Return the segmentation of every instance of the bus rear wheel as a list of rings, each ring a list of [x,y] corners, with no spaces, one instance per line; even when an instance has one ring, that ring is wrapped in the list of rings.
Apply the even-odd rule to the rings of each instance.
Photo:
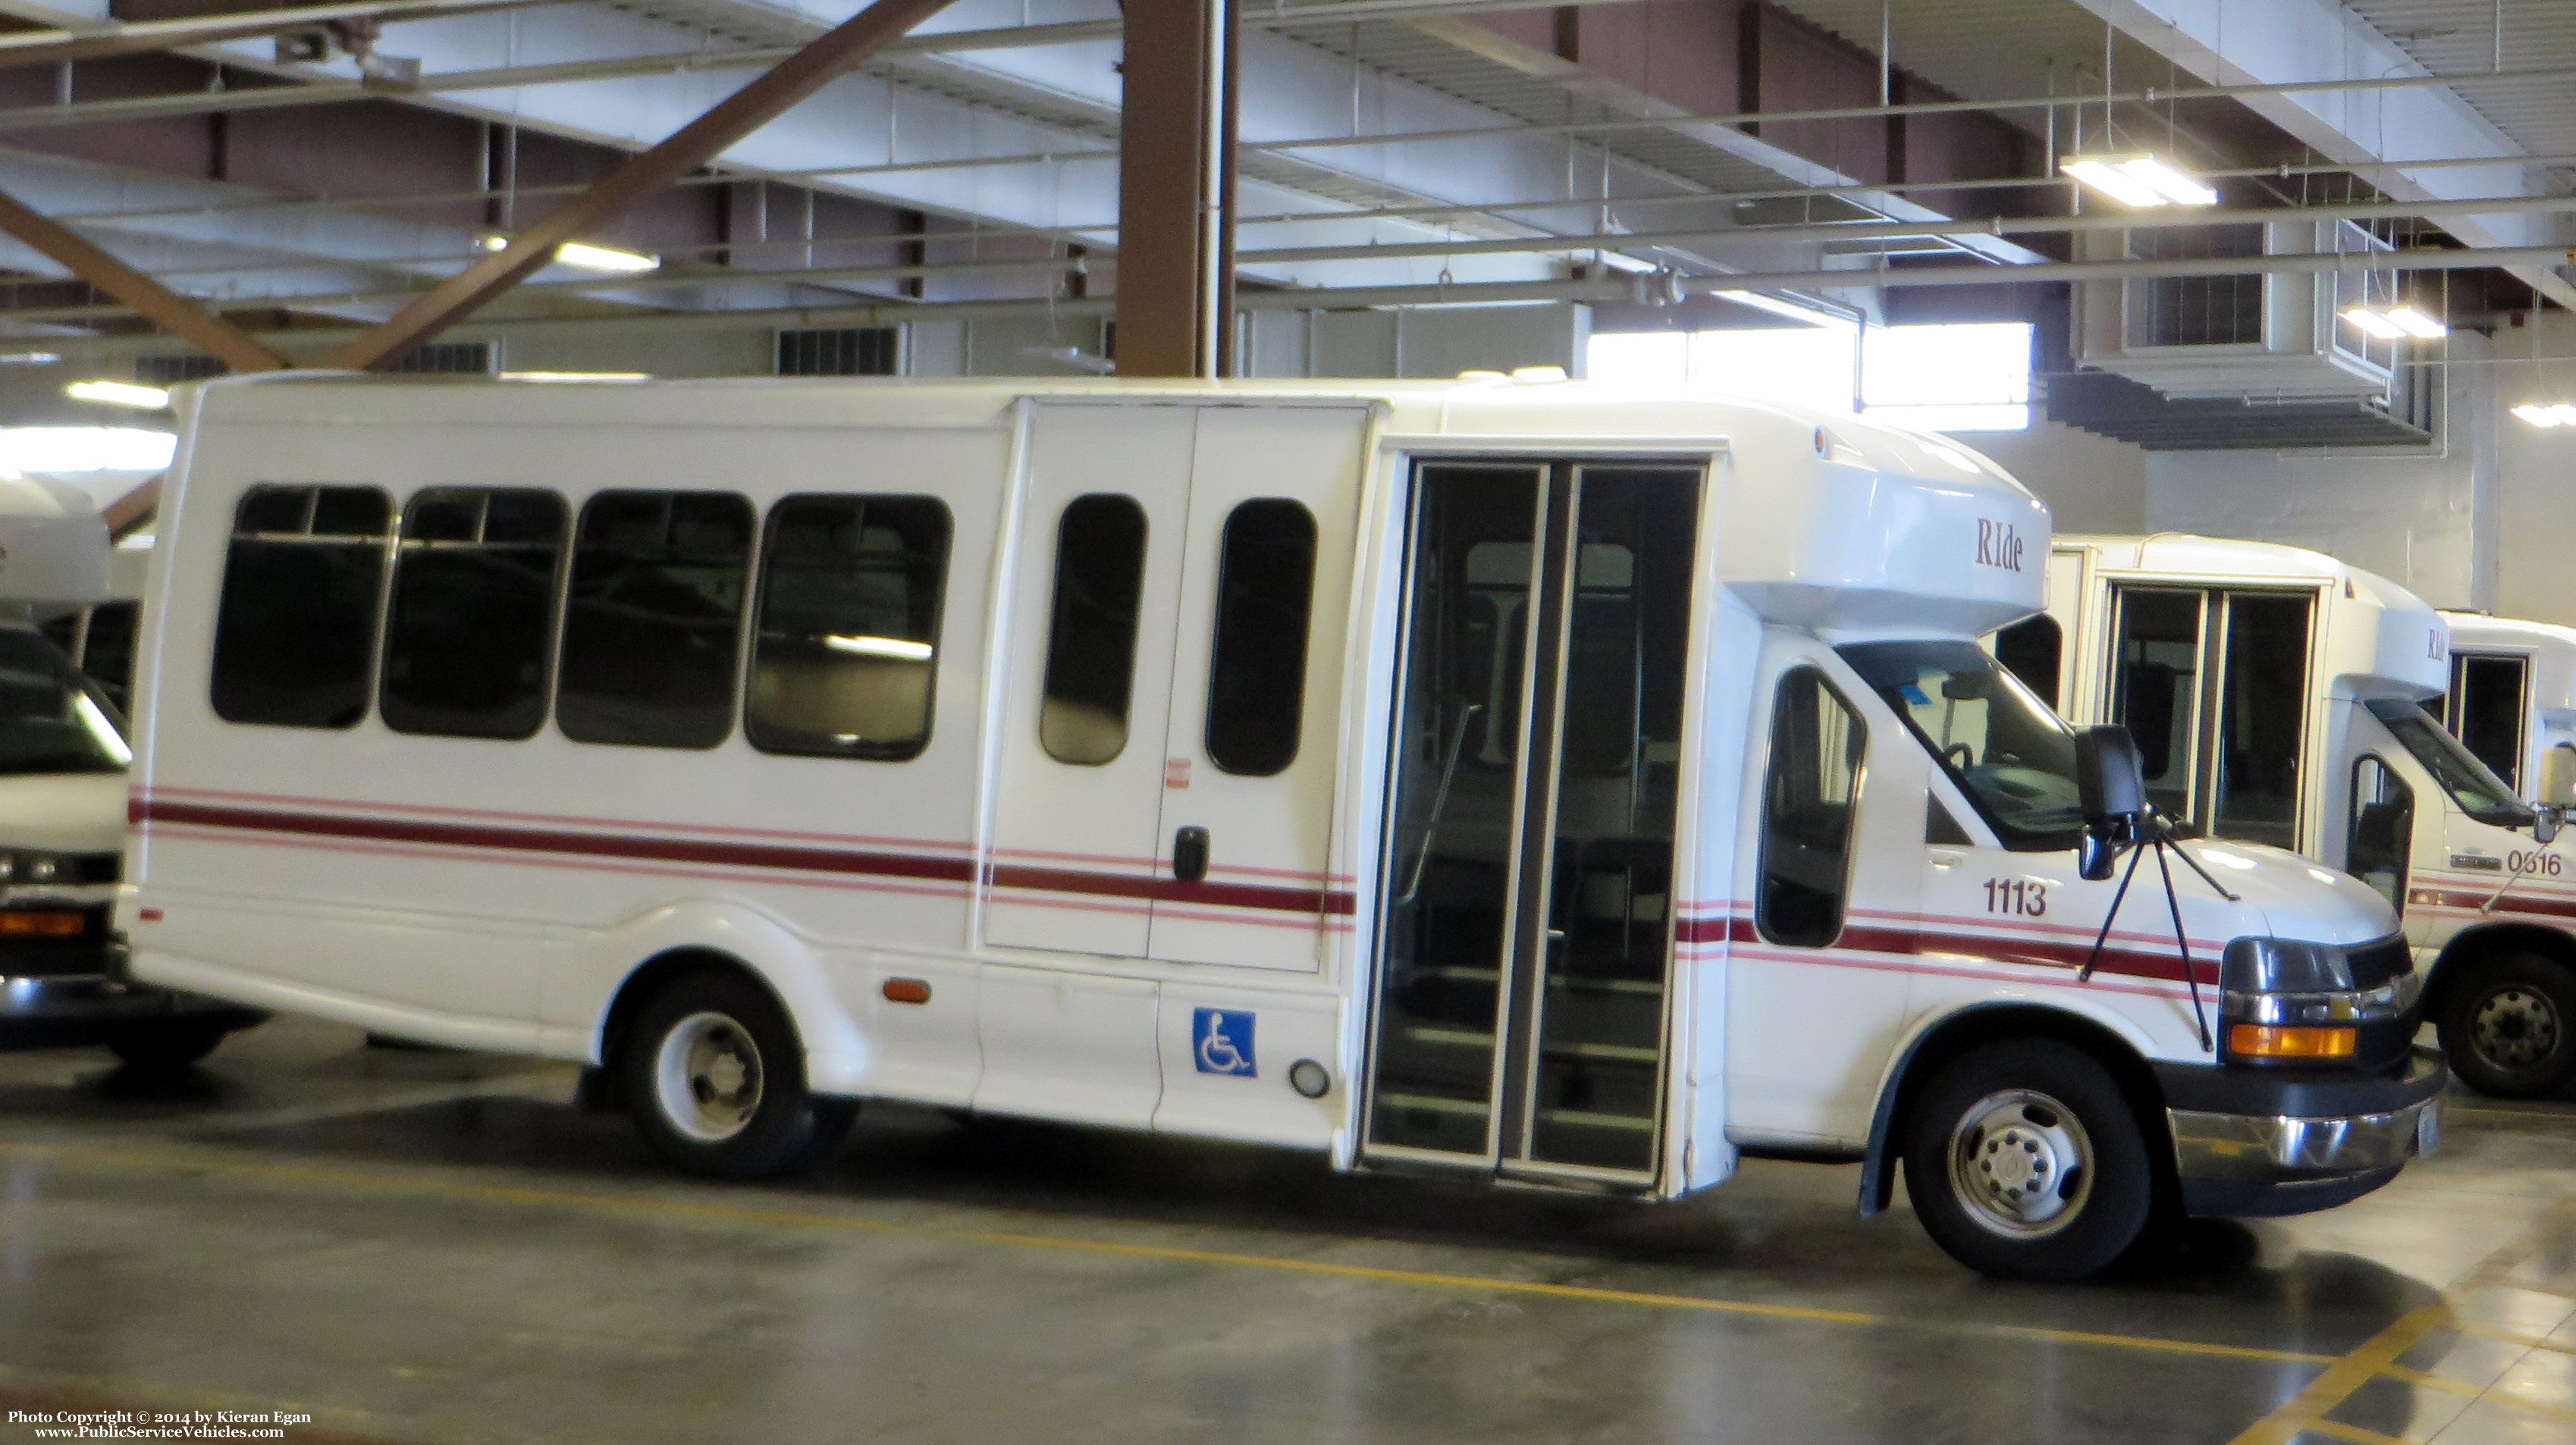
[[[2554,960],[2527,953],[2505,953],[2477,961],[2447,987],[2437,1023],[2441,1046],[2453,1069],[2464,1083],[2481,1093],[2501,1097],[2531,1097],[2552,1094],[2576,1074],[2576,977]]]
[[[856,1112],[853,1103],[816,1096],[806,1089],[802,1048],[784,1011],[764,988],[737,973],[710,971],[682,975],[652,995],[621,1041],[617,1069],[620,1093],[648,1146],[680,1170],[715,1179],[754,1179],[794,1172],[817,1163],[843,1140]]]
[[[2156,1185],[2147,1143],[2129,1099],[2105,1067],[2081,1049],[2053,1039],[2020,1039],[1982,1045],[1949,1062],[1931,1079],[1911,1109],[1904,1139],[1904,1166],[1909,1198],[1926,1231],[1948,1254],[1980,1273],[2003,1279],[2060,1283],[2090,1277],[2111,1264],[2141,1238],[2150,1223]]]

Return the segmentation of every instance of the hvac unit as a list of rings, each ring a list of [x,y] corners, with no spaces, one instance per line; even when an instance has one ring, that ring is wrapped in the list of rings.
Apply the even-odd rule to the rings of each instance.
[[[2335,401],[2388,405],[2397,359],[2392,343],[2367,337],[2338,318],[2342,309],[2362,303],[2369,272],[2340,273],[2259,272],[2231,275],[2140,278],[2079,284],[2075,317],[2075,356],[2081,365],[2127,377],[2176,400]],[[2078,233],[2076,259],[2083,261],[2226,258],[2329,251],[2360,254],[2388,252],[2390,244],[2347,222],[2284,222]]]

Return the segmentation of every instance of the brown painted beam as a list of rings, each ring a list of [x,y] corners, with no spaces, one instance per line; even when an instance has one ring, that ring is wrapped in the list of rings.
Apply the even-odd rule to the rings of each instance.
[[[111,540],[119,540],[148,524],[155,518],[163,486],[163,476],[154,476],[141,483],[105,508],[101,514],[108,527]]]
[[[289,367],[292,363],[192,299],[177,294],[63,226],[0,193],[0,229],[68,268],[78,278],[117,298],[166,331],[187,340],[227,362],[235,371],[261,371]]]
[[[1124,0],[1126,46],[1122,69],[1120,207],[1114,360],[1121,376],[1217,376],[1223,368],[1232,306],[1230,196],[1229,8],[1225,0]]]
[[[331,365],[359,370],[392,362],[548,263],[559,246],[708,162],[733,143],[773,119],[947,6],[951,0],[876,0],[846,22],[817,39],[514,238],[506,249],[485,257],[413,301],[335,355]]]

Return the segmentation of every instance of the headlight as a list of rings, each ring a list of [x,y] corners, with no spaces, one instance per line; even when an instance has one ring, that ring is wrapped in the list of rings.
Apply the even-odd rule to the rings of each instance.
[[[2350,954],[2340,946],[2297,940],[2249,937],[2232,940],[2224,953],[2220,971],[2221,1005],[2230,1055],[2249,1060],[2283,1062],[2347,1059],[2355,1055],[2360,1025],[2401,1019],[2414,1007],[2421,989],[2421,976],[2410,970],[2369,988],[2357,987]]]

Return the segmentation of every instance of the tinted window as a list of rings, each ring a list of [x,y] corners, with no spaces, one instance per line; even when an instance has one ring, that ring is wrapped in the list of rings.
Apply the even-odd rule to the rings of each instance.
[[[2203,598],[2201,593],[2124,588],[2120,592],[2113,721],[2126,726],[2139,747],[2149,801],[2170,819],[2183,820],[2196,816],[2192,790],[2193,720],[2196,714]]]
[[[1760,889],[1755,916],[1762,936],[1776,943],[1818,947],[1832,943],[1842,927],[1857,797],[1866,745],[1865,725],[1814,668],[1800,667],[1783,676],[1777,693],[1765,787]]]
[[[731,729],[742,611],[754,524],[750,502],[732,494],[613,491],[593,495],[580,514],[565,614],[556,706],[557,725],[566,736],[585,742],[704,748],[720,743]]]
[[[930,734],[944,573],[951,527],[945,505],[929,497],[799,496],[783,500],[771,510],[766,538],[745,733],[762,751],[898,760],[919,755]]]
[[[86,686],[65,655],[38,633],[0,628],[0,776],[75,773],[110,773],[122,771],[132,757],[114,716]]]
[[[100,604],[91,610],[80,657],[80,667],[120,709],[131,712],[131,691],[138,606],[134,601],[115,601]]]
[[[1224,530],[1211,661],[1205,744],[1210,760],[1227,773],[1267,776],[1283,771],[1298,753],[1317,534],[1313,516],[1298,501],[1260,498],[1240,504],[1229,517]]]
[[[2239,594],[2227,596],[2226,651],[2217,738],[2219,752],[2211,833],[2220,837],[2296,850],[2311,605],[2310,595]]]
[[[2057,620],[2041,613],[2000,631],[1994,638],[1995,657],[2051,708],[2058,707],[2062,652],[2062,632]]]
[[[1838,650],[1938,760],[2008,848],[2020,851],[2052,851],[2074,846],[2082,825],[2073,736],[2063,722],[1984,652],[1965,642],[1893,642],[1848,644]]]
[[[2402,911],[2412,822],[2412,794],[2398,774],[2375,756],[2364,755],[2354,766],[2350,825],[2345,869],[2380,893],[2393,907]]]
[[[386,724],[399,732],[521,739],[534,734],[544,717],[558,578],[566,532],[566,507],[560,496],[536,489],[426,489],[411,498],[404,515],[387,632],[380,710]]]
[[[2527,662],[2522,657],[2460,654],[2454,656],[2446,722],[2467,749],[2510,787],[2519,788]]]
[[[381,600],[391,503],[375,488],[327,486],[270,486],[252,488],[239,503],[221,591],[209,691],[216,714],[233,722],[340,728],[352,727],[364,716]]]
[[[1129,708],[1147,531],[1146,516],[1132,497],[1088,493],[1068,504],[1059,523],[1051,617],[1040,720],[1040,741],[1051,757],[1068,764],[1100,765],[1117,758],[1127,741]]]

